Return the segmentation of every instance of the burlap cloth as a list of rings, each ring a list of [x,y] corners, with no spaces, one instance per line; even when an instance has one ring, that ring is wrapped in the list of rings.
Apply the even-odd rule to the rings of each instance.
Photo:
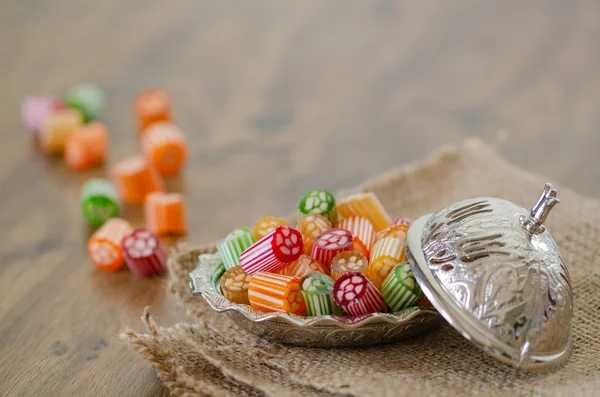
[[[561,203],[554,209],[547,222],[569,268],[575,295],[573,354],[566,365],[550,373],[524,373],[502,364],[482,352],[447,325],[429,334],[392,345],[352,349],[314,349],[267,343],[237,328],[226,315],[212,312],[202,298],[192,296],[188,290],[187,275],[194,267],[193,255],[171,263],[169,288],[190,314],[199,318],[194,324],[180,323],[166,329],[156,325],[146,310],[143,317],[149,333],[143,334],[127,330],[121,336],[151,364],[173,395],[199,395],[305,396],[318,395],[403,396],[411,392],[417,395],[499,395],[503,396],[540,395],[600,395],[600,265],[600,202],[582,197],[558,186]],[[365,184],[359,189],[374,191],[391,214],[415,218],[422,214],[438,210],[460,199],[478,196],[491,196],[505,198],[529,208],[539,196],[545,180],[527,173],[507,163],[479,141],[469,140],[459,148],[444,149],[432,158],[416,166],[392,172]]]

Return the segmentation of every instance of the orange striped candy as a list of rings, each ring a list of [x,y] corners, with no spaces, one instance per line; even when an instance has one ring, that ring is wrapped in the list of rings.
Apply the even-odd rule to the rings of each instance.
[[[327,270],[321,263],[309,256],[305,255],[301,255],[298,259],[287,266],[278,272],[279,274],[288,276],[292,276],[301,278],[309,274],[317,272],[327,274]]]
[[[146,128],[153,124],[163,122],[171,121],[171,100],[169,96],[165,91],[158,89],[148,89],[140,94],[137,98],[135,102],[134,108],[140,132],[145,133]]]
[[[184,198],[181,194],[175,193],[154,192],[148,195],[144,204],[146,227],[148,230],[158,235],[173,234],[183,234],[187,231],[186,220],[186,211]]]
[[[115,183],[119,190],[122,198],[126,203],[133,204],[142,204],[148,194],[155,192],[164,190],[162,182],[157,174],[148,165],[142,156],[134,156],[121,161],[114,165],[113,172]]]
[[[296,228],[303,235],[304,253],[305,254],[310,256],[314,239],[327,230],[332,228],[331,222],[326,218],[317,214],[308,214],[301,217],[298,221]]]
[[[125,220],[118,218],[112,218],[103,224],[91,237],[88,242],[88,254],[91,260],[96,266],[102,270],[111,272],[120,269],[124,263],[124,257],[121,246],[123,238],[132,231],[131,225]]]
[[[370,192],[365,193],[360,193],[349,196],[337,203],[337,212],[344,218],[355,216],[360,216],[370,220],[376,232],[392,225],[392,219],[376,196]]]
[[[375,236],[374,243],[382,239],[382,238],[391,237],[397,238],[406,241],[406,234],[408,230],[409,225],[405,224],[397,225],[391,226],[376,233]]]
[[[99,122],[92,122],[79,128],[67,138],[65,149],[65,162],[73,169],[81,170],[102,164],[105,160],[108,144],[108,136],[106,128],[104,124]]]
[[[367,251],[370,251],[374,241],[374,228],[371,222],[367,219],[363,217],[357,216],[345,218],[338,222],[336,227],[338,228],[347,230],[351,232],[353,236],[355,241],[360,239],[360,241]]]
[[[76,109],[66,108],[58,111],[48,116],[43,124],[39,134],[40,144],[47,153],[63,153],[67,139],[72,134],[80,127],[83,122],[83,115]]]
[[[142,148],[148,162],[160,175],[167,176],[174,176],[179,174],[187,158],[187,148],[184,137],[180,130],[174,124],[165,122],[151,125],[145,131],[142,141]]]
[[[297,314],[301,314],[305,308],[305,304],[300,289],[300,278],[268,273],[259,272],[252,275],[248,289],[248,295],[251,306],[258,310],[269,312],[287,312]]]

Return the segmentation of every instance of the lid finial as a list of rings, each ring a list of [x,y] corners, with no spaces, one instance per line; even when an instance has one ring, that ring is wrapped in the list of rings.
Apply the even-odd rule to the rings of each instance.
[[[545,230],[543,224],[554,205],[558,204],[560,199],[556,198],[557,191],[551,183],[546,183],[543,191],[537,202],[532,208],[528,217],[521,216],[521,223],[524,229],[533,234],[542,234]]]

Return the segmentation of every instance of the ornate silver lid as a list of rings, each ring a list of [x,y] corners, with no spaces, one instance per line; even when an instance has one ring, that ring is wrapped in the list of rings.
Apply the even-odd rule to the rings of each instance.
[[[413,223],[408,232],[407,250],[412,269],[425,294],[446,320],[466,338],[503,362],[528,370],[542,369],[559,364],[568,357],[571,341],[571,326],[573,297],[568,273],[555,242],[543,224],[551,209],[558,201],[554,187],[547,183],[540,198],[530,212],[506,200],[494,198],[474,198],[455,203],[436,213],[423,216]]]

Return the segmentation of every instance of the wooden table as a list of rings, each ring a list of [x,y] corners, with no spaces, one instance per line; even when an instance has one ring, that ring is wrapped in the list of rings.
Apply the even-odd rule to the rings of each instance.
[[[174,98],[176,119],[189,138],[190,160],[184,176],[168,183],[170,189],[183,191],[189,200],[189,240],[196,242],[214,241],[239,224],[251,224],[263,214],[288,214],[301,194],[317,186],[335,190],[356,184],[368,177],[423,158],[438,146],[478,135],[515,163],[547,176],[549,180],[591,196],[600,194],[593,170],[600,166],[600,45],[599,2],[443,1],[419,2],[371,1],[191,1],[182,2],[105,0],[91,3],[72,0],[52,3],[16,1],[0,6],[0,138],[0,396],[152,396],[168,394],[151,369],[117,337],[125,326],[141,329],[139,318],[144,306],[151,305],[161,324],[171,324],[185,316],[163,289],[164,279],[138,280],[125,270],[111,275],[96,270],[86,258],[85,243],[91,232],[79,214],[78,187],[89,177],[107,175],[109,168],[77,173],[68,169],[60,159],[44,157],[19,120],[19,102],[28,93],[60,94],[77,82],[92,81],[103,87],[109,100],[102,118],[111,130],[110,163],[139,151],[131,106],[137,92],[152,85],[166,88]],[[127,207],[123,216],[142,226],[141,208]]]

